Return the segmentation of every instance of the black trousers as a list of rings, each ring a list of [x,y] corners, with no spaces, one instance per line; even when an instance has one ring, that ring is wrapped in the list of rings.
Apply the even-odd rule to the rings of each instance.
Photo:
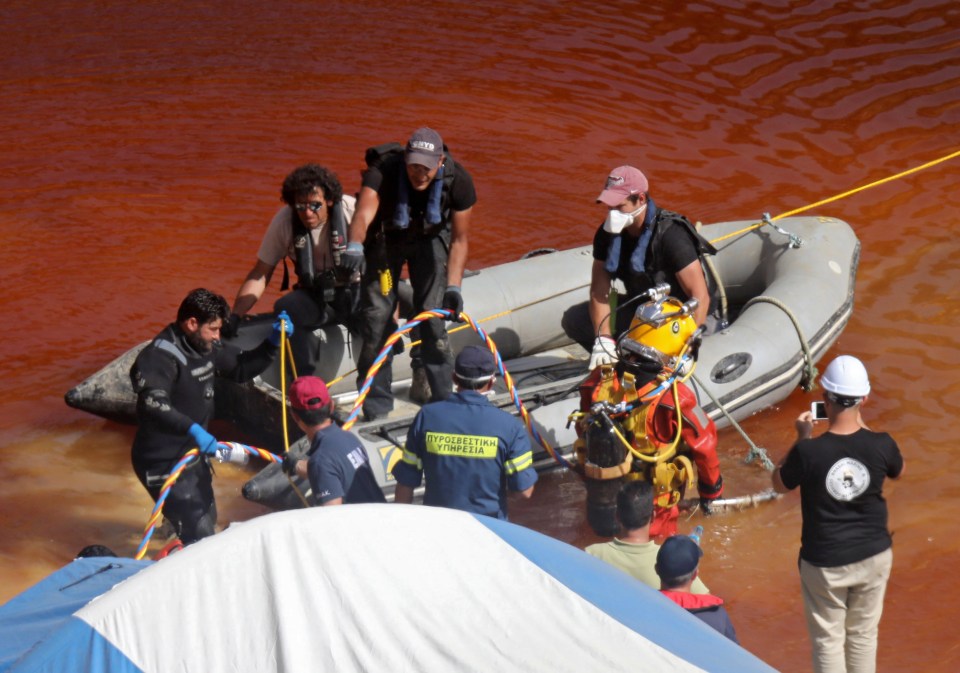
[[[306,290],[297,288],[277,300],[274,305],[274,314],[285,310],[294,324],[295,330],[289,342],[297,367],[297,375],[314,375],[320,367],[321,357],[320,344],[314,333],[314,329],[327,324],[338,323],[350,325],[352,307],[351,300],[353,288],[338,287],[335,292],[336,299],[331,303],[324,302],[317,291]]]
[[[201,456],[187,465],[171,489],[164,503],[162,512],[164,517],[171,522],[180,540],[187,545],[214,534],[217,514],[212,484],[212,471],[208,459]],[[133,467],[137,476],[155,502],[160,496],[165,477],[178,461],[145,463],[133,459]]]
[[[413,308],[416,313],[440,307],[447,284],[448,251],[446,242],[442,236],[401,242],[387,241],[368,252],[362,290],[358,329],[363,342],[358,359],[358,388],[363,384],[369,370],[388,337],[397,328],[392,318],[398,302],[396,287],[403,264],[407,263],[413,294]],[[419,350],[419,364],[423,366],[431,389],[431,401],[446,399],[452,392],[453,357],[444,320],[432,319],[420,324],[418,331],[422,343]],[[392,352],[376,374],[363,405],[364,413],[369,417],[383,416],[393,409],[392,380]],[[393,279],[393,286],[385,295],[381,289],[380,272],[388,268]]]

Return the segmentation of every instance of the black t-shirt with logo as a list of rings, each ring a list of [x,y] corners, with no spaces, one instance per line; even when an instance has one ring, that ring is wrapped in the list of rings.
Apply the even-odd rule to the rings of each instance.
[[[861,429],[853,434],[843,435],[828,432],[818,437],[800,441],[792,448],[780,470],[780,476],[784,486],[790,489],[800,486],[803,521],[800,557],[814,566],[831,567],[858,562],[888,549],[892,543],[887,526],[887,507],[881,491],[885,477],[896,478],[903,468],[903,459],[896,443],[889,434]]]

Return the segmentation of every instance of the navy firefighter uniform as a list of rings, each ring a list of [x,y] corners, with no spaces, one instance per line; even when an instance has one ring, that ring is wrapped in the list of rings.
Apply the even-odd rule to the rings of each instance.
[[[309,452],[308,474],[314,499],[321,505],[331,500],[341,498],[345,504],[362,503],[382,503],[387,502],[372,471],[368,455],[364,447],[355,436],[334,423],[316,432]]]
[[[424,504],[458,509],[503,519],[507,518],[506,490],[523,491],[533,486],[537,480],[531,445],[524,425],[516,418],[492,405],[483,394],[470,390],[461,390],[445,400],[425,405],[417,415],[409,431],[402,458],[392,469],[398,483],[414,488],[419,486],[424,475],[426,480]]]
[[[221,376],[240,382],[249,380],[264,370],[274,358],[277,348],[267,340],[248,352],[231,345],[215,342],[210,353],[201,353],[191,346],[179,325],[172,323],[153,339],[137,357],[130,373],[137,399],[137,415],[139,423],[131,451],[132,464],[136,475],[155,501],[159,497],[165,477],[186,452],[198,445],[188,432],[193,423],[206,428],[214,413],[214,378]],[[163,511],[165,517],[173,523],[181,540],[187,544],[214,533],[216,514],[209,459],[201,455],[186,467],[169,492]]]

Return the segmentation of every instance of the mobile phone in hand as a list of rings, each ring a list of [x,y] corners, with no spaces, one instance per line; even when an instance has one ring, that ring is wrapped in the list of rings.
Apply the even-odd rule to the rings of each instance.
[[[825,402],[821,401],[816,401],[811,404],[811,413],[814,420],[824,420],[828,419],[825,407]]]

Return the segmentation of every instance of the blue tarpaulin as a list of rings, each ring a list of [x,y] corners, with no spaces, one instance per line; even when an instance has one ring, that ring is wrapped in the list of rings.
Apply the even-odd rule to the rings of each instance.
[[[0,673],[6,672],[18,659],[66,624],[73,613],[126,578],[136,573],[154,562],[110,557],[79,558],[12,599],[0,608]]]

